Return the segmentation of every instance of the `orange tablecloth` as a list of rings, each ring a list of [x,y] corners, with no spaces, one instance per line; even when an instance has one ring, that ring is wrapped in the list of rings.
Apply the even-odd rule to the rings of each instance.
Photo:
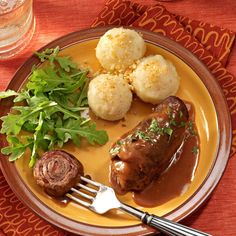
[[[59,0],[34,0],[34,7],[37,25],[35,34],[29,46],[15,58],[0,63],[0,73],[1,77],[0,84],[0,90],[4,90],[7,86],[16,70],[32,52],[38,49],[55,38],[74,31],[89,27],[96,16],[102,8],[104,4],[104,0],[69,0],[65,1]],[[184,221],[185,224],[210,233],[213,235],[222,235],[226,236],[231,235],[236,235],[236,178],[235,174],[236,170],[236,163],[235,158],[231,158],[224,175],[218,186],[207,203],[194,214]],[[235,16],[236,1],[230,0],[179,0],[163,4],[171,11],[177,14],[188,16],[189,18],[196,19],[222,26],[231,30],[236,31],[236,14]],[[236,77],[236,46],[234,46],[232,54],[227,69]],[[0,228],[3,232],[7,224],[1,223],[1,213],[0,215]],[[141,1],[136,2],[148,4],[156,2],[151,0]],[[7,235],[22,235],[9,231]],[[45,229],[41,230],[46,234],[37,234],[40,235],[48,235]],[[2,183],[0,178],[0,188]],[[49,234],[52,235],[60,235],[58,234]],[[1,200],[0,205],[1,208]]]

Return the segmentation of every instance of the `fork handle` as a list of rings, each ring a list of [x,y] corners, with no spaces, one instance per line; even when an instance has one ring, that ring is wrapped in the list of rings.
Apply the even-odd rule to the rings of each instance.
[[[144,213],[143,217],[142,218],[142,222],[152,227],[157,229],[166,234],[172,236],[210,236],[210,234],[204,233],[194,229],[180,224],[175,222],[173,222],[164,218],[162,218],[152,214]]]
[[[191,228],[180,224],[152,214],[147,213],[123,203],[121,203],[120,209],[140,219],[145,224],[157,229],[161,232],[165,233],[166,235],[173,236],[211,236],[211,235]]]

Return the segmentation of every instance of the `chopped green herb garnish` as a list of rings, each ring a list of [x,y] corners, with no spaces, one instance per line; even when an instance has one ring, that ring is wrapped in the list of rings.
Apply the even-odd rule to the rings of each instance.
[[[160,126],[156,119],[152,119],[151,123],[148,130],[151,132],[152,132],[156,134],[162,135],[167,134],[170,136],[171,136],[173,132],[173,128],[172,130],[169,126],[160,127]]]
[[[183,112],[181,110],[179,113],[179,117],[182,118],[183,116]]]
[[[169,123],[171,124],[169,125],[177,126],[177,122],[176,121],[172,119],[172,121],[171,119]]]
[[[196,155],[198,154],[199,150],[200,149],[196,146],[195,145],[192,149],[192,153]]]
[[[168,113],[169,121],[170,125],[177,126],[177,121],[176,123],[175,117],[173,112],[173,108],[169,107],[168,108]]]
[[[169,135],[170,137],[172,135],[173,131],[174,130],[169,127],[163,127],[163,131],[164,133]]]
[[[135,142],[138,141],[139,137],[134,135],[130,135],[132,136],[130,138],[131,142]]]
[[[111,148],[109,152],[111,155],[117,155],[120,151],[121,147],[120,146],[116,146],[112,148]]]
[[[181,121],[178,125],[180,127],[185,127],[186,126],[186,122]]]
[[[170,120],[171,119],[173,118],[173,111],[172,107],[168,107],[167,110],[167,114]]]
[[[194,122],[193,121],[189,121],[188,124],[188,129],[191,135],[195,136],[196,134],[196,132],[194,128]]]
[[[151,123],[149,127],[149,131],[155,133],[160,129],[158,128],[160,128],[158,123],[156,119],[152,119]]]
[[[144,132],[140,130],[137,130],[135,134],[135,136],[139,138],[140,139],[147,141],[150,140],[150,137]]]
[[[138,141],[139,138],[134,134],[129,134],[126,138],[127,141],[129,141],[133,142]]]
[[[163,135],[163,127],[162,129],[156,119],[152,119],[151,123],[148,130],[151,132],[155,134]]]
[[[9,146],[2,149],[2,153],[6,155],[10,155],[9,160],[13,161],[21,157],[28,148],[31,150],[31,157],[29,165],[31,167],[35,164],[38,154],[38,149],[48,150],[57,146],[61,147],[71,139],[75,145],[79,146],[81,142],[81,138],[86,138],[91,145],[97,144],[102,145],[108,141],[108,136],[105,130],[96,130],[96,124],[87,117],[82,116],[82,112],[88,109],[87,93],[88,85],[88,79],[87,75],[88,71],[83,71],[77,68],[77,65],[68,57],[62,57],[58,55],[59,51],[59,46],[54,49],[47,49],[40,53],[36,53],[42,62],[49,61],[44,67],[32,67],[32,72],[25,87],[20,93],[10,90],[0,93],[0,98],[4,98],[12,96],[16,96],[14,100],[14,105],[11,109],[15,111],[1,118],[2,124],[1,133],[7,135]],[[32,134],[23,140],[17,137],[21,130],[29,131]],[[24,101],[24,105],[19,106],[15,103]]]
[[[115,143],[118,145],[122,145],[123,143],[123,141],[121,140],[119,140]]]

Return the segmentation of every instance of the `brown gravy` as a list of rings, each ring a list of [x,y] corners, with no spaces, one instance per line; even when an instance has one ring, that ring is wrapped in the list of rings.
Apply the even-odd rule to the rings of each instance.
[[[140,192],[134,192],[132,196],[135,203],[141,206],[148,207],[152,207],[156,206],[161,205],[170,200],[185,193],[194,177],[195,171],[197,166],[199,154],[198,150],[193,151],[195,147],[199,147],[199,139],[198,135],[190,135],[185,141],[181,149],[176,153],[174,162],[160,177],[152,182],[144,191]],[[187,107],[189,111],[190,121],[194,121],[195,119],[194,108],[192,104],[186,103]],[[140,103],[139,99],[135,98],[134,101],[135,105]],[[194,125],[194,129],[197,130],[195,126]]]
[[[134,202],[140,206],[147,207],[152,207],[161,205],[178,196],[179,196],[189,189],[188,188],[194,177],[195,171],[198,163],[199,151],[196,155],[191,151],[195,146],[199,147],[199,138],[197,134],[196,136],[192,136],[187,139],[182,147],[176,155],[174,163],[170,166],[166,172],[162,174],[159,178],[153,181],[144,191],[140,192],[134,192],[132,195]],[[134,97],[131,108],[128,113],[129,113],[128,119],[124,119],[116,122],[111,122],[100,119],[90,112],[90,118],[96,122],[99,128],[103,128],[108,130],[109,134],[113,136],[110,129],[114,126],[117,125],[116,133],[118,130],[121,135],[128,130],[135,126],[133,122],[130,123],[130,116],[136,117],[137,123],[143,119],[154,110],[154,105],[142,102],[141,100],[136,97]],[[190,120],[194,121],[195,118],[193,105],[185,102],[189,111]],[[67,198],[54,199],[50,197],[55,202],[56,202],[62,207],[66,207],[68,202]],[[115,140],[115,139],[109,141],[109,143],[105,145],[107,155],[109,155],[108,151],[111,145]],[[85,147],[81,147],[81,152],[85,148],[87,154],[87,144],[86,142]],[[107,173],[105,177],[107,180],[109,174]],[[69,149],[72,149],[73,144],[71,144]],[[106,181],[101,181],[102,183],[107,184]],[[93,178],[97,180],[97,178],[93,176]],[[109,160],[106,164],[109,165]]]
[[[162,174],[159,178],[151,183],[144,191],[137,193],[133,193],[133,200],[139,205],[146,207],[152,207],[160,205],[178,196],[183,194],[187,190],[189,185],[193,179],[198,160],[198,154],[194,154],[192,150],[196,146],[198,146],[199,141],[197,136],[192,136],[186,140],[181,150],[177,153],[176,157],[176,161],[170,166],[166,172]]]

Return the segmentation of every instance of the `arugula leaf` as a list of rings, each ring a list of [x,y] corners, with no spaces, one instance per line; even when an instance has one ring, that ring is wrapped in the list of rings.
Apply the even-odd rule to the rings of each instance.
[[[81,106],[81,104],[85,98],[87,98],[88,83],[88,79],[85,83],[85,84],[81,92],[78,100],[76,105],[79,106]]]
[[[20,93],[10,90],[0,93],[0,99],[12,96],[16,96],[13,101],[15,103],[21,102],[20,105],[16,104],[12,107],[13,113],[9,113],[7,116],[1,117],[2,123],[1,133],[6,134],[9,146],[1,150],[6,155],[10,155],[10,162],[22,157],[28,147],[31,151],[31,156],[29,166],[33,167],[38,157],[38,150],[41,149],[45,150],[52,149],[56,146],[61,147],[71,139],[75,145],[79,146],[83,137],[92,145],[97,144],[104,145],[108,139],[107,133],[103,130],[96,130],[96,124],[85,114],[88,109],[87,93],[89,80],[87,76],[88,70],[81,71],[73,61],[68,57],[62,57],[58,55],[60,50],[59,47],[52,49],[47,49],[42,52],[36,54],[42,62],[50,62],[38,68],[35,66],[32,67],[32,72],[24,89]],[[19,140],[17,136],[23,130],[30,132],[30,136]]]
[[[43,139],[48,141],[48,150],[54,149],[53,148],[54,146],[56,141],[56,137],[49,134],[45,134],[43,138],[45,138]]]
[[[57,110],[63,113],[64,115],[64,119],[66,119],[70,117],[72,117],[78,120],[82,119],[81,118],[79,115],[73,112],[72,112],[69,110],[63,108],[58,105],[57,106],[56,108],[59,109]]]
[[[61,79],[60,78],[57,74],[55,70],[51,67],[47,67],[43,69],[38,69],[34,70],[32,74],[29,78],[29,81],[26,86],[29,90],[33,90],[35,93],[36,94],[40,92],[45,92],[50,91],[55,88],[56,88],[61,84],[65,82],[65,80]]]
[[[40,94],[34,95],[27,99],[27,103],[29,106],[30,107],[37,107],[39,104],[48,103],[49,101],[48,97],[46,96],[42,93]]]
[[[6,116],[1,117],[2,122],[3,120],[1,131],[0,131],[2,134],[6,133],[4,134],[11,135],[16,135],[20,132],[21,128],[21,125],[18,124],[18,122],[20,118],[20,116],[15,114],[11,114],[11,113]]]
[[[25,151],[27,146],[26,146],[22,144],[23,145],[21,145],[14,147],[9,146],[4,148],[1,150],[2,154],[7,155],[12,154],[9,157],[9,161],[14,161],[18,159],[23,155]]]
[[[76,64],[72,61],[71,62],[70,57],[60,57],[58,56],[59,50],[60,50],[58,46],[54,49],[47,49],[40,53],[38,52],[34,53],[40,58],[41,62],[43,62],[47,60],[49,60],[51,66],[54,67],[55,65],[55,60],[59,64],[61,68],[67,72],[68,72],[72,69],[70,68],[76,68]]]
[[[60,65],[66,72],[69,72],[71,68],[76,68],[76,64],[72,62],[69,58],[70,57],[57,57],[55,58],[56,60]]]
[[[10,90],[0,92],[0,99],[1,99],[9,97],[18,95],[18,93],[14,91],[9,89]]]
[[[15,106],[11,109],[13,109],[20,112],[17,114],[13,114],[9,113],[8,115],[1,118],[2,122],[3,121],[1,130],[0,132],[3,134],[12,135],[18,135],[21,130],[21,129],[25,122],[30,121],[34,123],[32,124],[35,124],[35,120],[39,117],[39,112],[43,110],[57,105],[57,103],[52,101],[49,102],[45,102],[38,104],[39,105],[35,107],[23,106]]]
[[[9,157],[9,161],[14,161],[20,158],[24,153],[27,147],[30,147],[32,144],[32,142],[29,142],[25,144],[21,143],[18,138],[13,136],[9,136],[7,139],[10,145],[7,147],[1,149],[2,154],[7,155],[12,154]]]
[[[35,55],[37,55],[41,61],[41,62],[45,62],[47,60],[49,61],[51,66],[54,66],[54,62],[55,58],[58,54],[60,49],[58,45],[57,47],[53,49],[54,48],[48,48],[41,52],[42,53],[38,52],[35,52]]]
[[[81,122],[78,120],[70,119],[65,125],[64,127],[60,127],[55,129],[55,130],[57,134],[60,139],[65,140],[72,139],[73,142],[79,147],[80,143],[77,138],[78,138],[78,135],[87,139],[89,143],[93,145],[97,143],[101,145],[105,144],[108,140],[108,136],[106,132],[102,130],[96,130],[96,124],[92,124],[88,126],[81,126]]]
[[[105,144],[108,140],[108,136],[106,132],[103,130],[96,130],[96,125],[94,122],[92,125],[83,127],[82,126],[80,130],[78,130],[78,134],[81,136],[86,138],[90,144],[95,145],[93,144],[97,143],[101,145]]]
[[[38,125],[35,130],[34,137],[34,142],[31,155],[29,165],[29,167],[33,167],[36,162],[37,156],[37,151],[40,141],[43,139],[42,128],[44,120],[43,119],[43,112],[40,112],[39,118]]]
[[[29,91],[22,90],[19,94],[18,92],[18,96],[12,101],[16,103],[19,102],[30,99]]]

